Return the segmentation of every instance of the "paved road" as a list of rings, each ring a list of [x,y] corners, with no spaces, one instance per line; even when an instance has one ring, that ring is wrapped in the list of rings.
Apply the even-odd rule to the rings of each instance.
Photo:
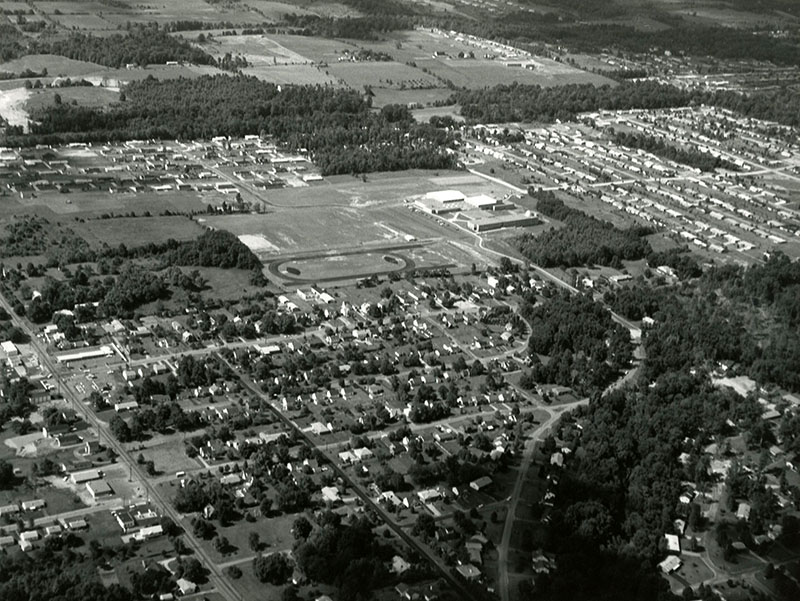
[[[509,583],[510,579],[509,562],[509,549],[518,505],[527,475],[530,470],[536,445],[540,437],[546,434],[561,416],[564,411],[587,404],[590,400],[585,399],[555,407],[542,409],[549,413],[550,417],[536,428],[527,441],[523,453],[523,458],[517,476],[514,488],[510,498],[501,540],[498,546],[498,585],[501,601],[509,601]]]
[[[163,515],[170,517],[176,524],[180,525],[182,516],[175,510],[170,500],[164,498],[148,476],[110,432],[105,424],[99,420],[90,406],[84,405],[71,388],[63,380],[56,362],[27,323],[17,316],[5,297],[0,293],[0,304],[12,317],[13,322],[30,337],[31,344],[38,354],[41,365],[48,369],[60,386],[60,390],[66,399],[70,401],[74,409],[84,417],[87,422],[95,428],[101,441],[115,451],[120,461],[126,465],[132,474],[142,485],[147,490],[150,501],[161,509]],[[210,572],[209,581],[227,601],[243,601],[242,596],[223,575],[197,537],[187,529],[184,535],[186,541]]]

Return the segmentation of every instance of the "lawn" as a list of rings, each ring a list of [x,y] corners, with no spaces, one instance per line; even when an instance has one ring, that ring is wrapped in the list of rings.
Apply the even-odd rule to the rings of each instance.
[[[216,527],[217,535],[226,537],[230,545],[229,549],[224,555],[215,550],[212,540],[201,541],[214,562],[218,564],[224,564],[254,557],[257,553],[249,548],[249,538],[251,531],[259,534],[262,546],[260,552],[271,553],[277,551],[285,551],[291,549],[294,539],[291,533],[292,524],[299,514],[295,515],[282,515],[266,519],[258,518],[256,522],[249,522],[244,519],[228,527],[220,527],[218,522],[214,521]],[[187,517],[182,526],[188,529],[192,529],[191,522]]]
[[[692,556],[685,556],[683,566],[674,574],[690,585],[694,586],[714,576],[712,571],[701,558]]]

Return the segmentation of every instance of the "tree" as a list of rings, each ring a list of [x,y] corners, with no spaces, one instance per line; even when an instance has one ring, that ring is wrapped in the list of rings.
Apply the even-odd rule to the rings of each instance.
[[[260,550],[261,546],[260,536],[258,532],[250,531],[248,538],[248,542],[249,546],[252,551],[257,552]]]
[[[253,566],[254,574],[259,581],[276,585],[283,585],[291,575],[293,568],[291,563],[287,557],[280,553],[274,553],[270,555],[256,557],[253,561]]]
[[[412,533],[415,535],[433,536],[435,532],[436,526],[435,521],[432,516],[427,513],[423,513],[418,516],[415,524],[412,529]]]
[[[122,417],[118,415],[114,415],[110,421],[109,426],[115,437],[121,442],[128,442],[132,440],[132,435],[130,427]]]
[[[8,462],[4,460],[0,460],[0,488],[4,488],[8,486],[13,483],[14,479],[13,466]]]
[[[206,579],[206,570],[200,562],[195,558],[191,557],[181,560],[181,577],[182,577],[194,583],[203,583]]]
[[[214,547],[219,553],[224,554],[227,550],[229,548],[230,544],[228,540],[225,536],[218,535],[213,539],[213,543]]]
[[[196,518],[193,523],[193,533],[197,536],[206,540],[207,540],[213,537],[216,531],[214,525],[210,522],[201,518]]]
[[[304,516],[300,516],[293,522],[292,532],[296,540],[306,540],[312,531],[312,525],[308,519]]]

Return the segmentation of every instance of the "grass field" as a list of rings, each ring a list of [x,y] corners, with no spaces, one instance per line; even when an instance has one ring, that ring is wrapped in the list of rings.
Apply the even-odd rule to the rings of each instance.
[[[18,73],[28,69],[35,72],[40,72],[46,68],[49,77],[73,77],[97,74],[105,70],[102,66],[92,63],[54,55],[33,54],[0,64],[0,71]]]
[[[50,88],[38,90],[32,90],[30,96],[23,107],[30,113],[44,107],[54,105],[56,93],[60,96],[64,104],[76,101],[77,105],[89,108],[103,108],[119,100],[119,92],[112,89],[96,87],[82,87]]]
[[[147,217],[103,219],[87,221],[73,226],[77,233],[86,239],[91,244],[99,245],[105,243],[111,246],[122,244],[129,246],[139,246],[153,242],[163,242],[171,238],[180,241],[195,239],[204,232],[204,228],[189,218],[180,216],[166,216],[164,217]]]

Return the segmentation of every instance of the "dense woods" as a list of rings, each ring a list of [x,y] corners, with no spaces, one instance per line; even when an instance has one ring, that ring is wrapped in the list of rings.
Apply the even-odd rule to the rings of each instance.
[[[620,266],[622,260],[635,260],[643,258],[651,250],[649,244],[643,237],[648,231],[634,229],[622,230],[608,223],[587,215],[581,211],[569,208],[551,192],[528,192],[537,199],[537,210],[543,214],[563,222],[563,227],[551,229],[539,235],[524,234],[517,239],[517,247],[527,258],[544,267],[566,267],[595,264]]]
[[[126,99],[103,111],[63,104],[49,106],[34,116],[33,136],[9,137],[10,144],[59,143],[74,141],[114,141],[130,139],[200,139],[223,135],[236,137],[260,133],[275,136],[289,152],[307,151],[324,174],[358,173],[416,168],[449,168],[455,165],[454,158],[445,151],[454,143],[454,135],[426,124],[416,124],[407,110],[371,112],[368,104],[358,92],[317,86],[296,86],[283,88],[248,76],[206,76],[195,79],[156,80],[152,78],[129,84],[125,89]]]

